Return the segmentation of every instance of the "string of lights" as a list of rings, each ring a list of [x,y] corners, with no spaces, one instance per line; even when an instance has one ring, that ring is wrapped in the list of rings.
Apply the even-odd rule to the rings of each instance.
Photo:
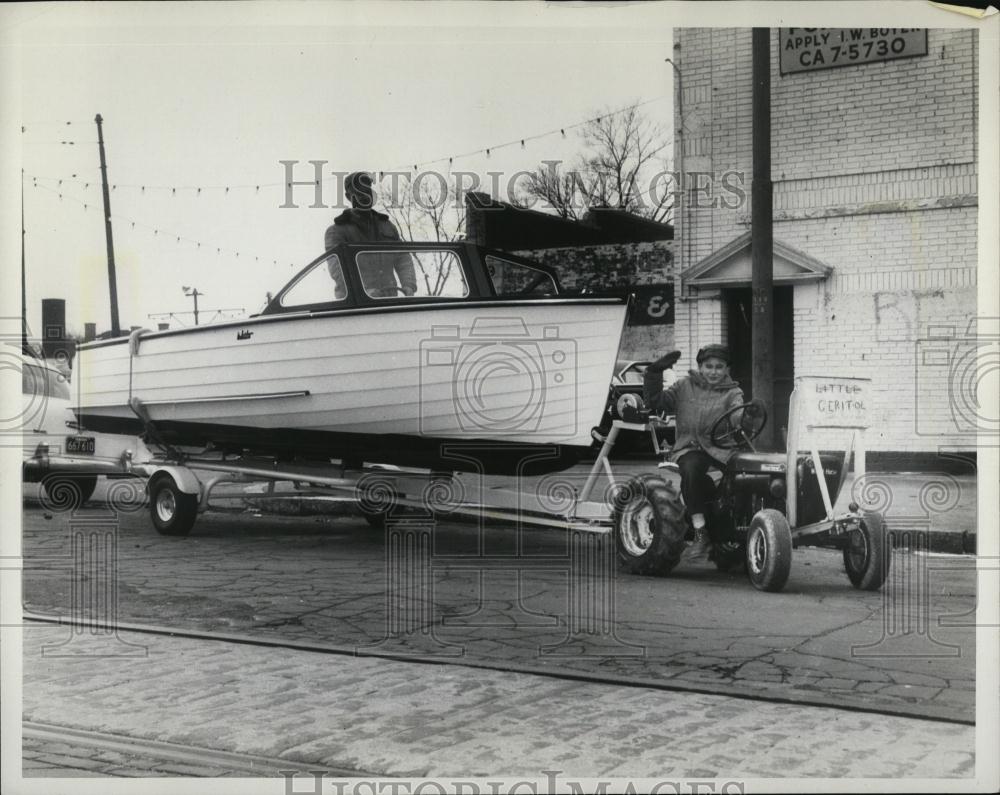
[[[515,146],[525,148],[528,143],[555,135],[566,137],[568,131],[575,130],[610,117],[619,115],[664,99],[670,95],[661,95],[644,101],[632,104],[571,124],[466,152],[408,164],[402,164],[388,169],[378,170],[380,180],[389,172],[418,171],[423,167],[439,164],[453,165],[455,161],[476,156],[491,157],[493,153]],[[172,195],[193,193],[196,197],[207,191],[221,191],[226,195],[232,190],[254,189],[258,193],[262,188],[289,187],[289,182],[270,182],[223,185],[159,185],[124,183],[113,183],[109,186],[112,191],[120,188],[137,189],[142,193],[149,191],[169,191]],[[78,175],[74,174],[71,178],[62,178],[60,182],[76,183],[88,188],[93,182],[75,179]],[[324,184],[333,182],[339,177],[331,176],[321,180]],[[32,177],[32,179],[60,180],[60,178],[42,177]],[[75,144],[80,142],[48,142],[51,143]],[[673,141],[668,141],[664,147],[672,146]],[[22,129],[22,134],[27,128],[26,124]]]
[[[594,123],[599,123],[605,118],[616,116],[666,98],[670,95],[661,95],[638,103],[634,103],[585,120],[537,134],[514,139],[509,141],[457,155],[447,156],[408,165],[399,165],[390,170],[398,171],[411,168],[416,172],[422,167],[439,163],[447,163],[451,165],[455,160],[480,155],[490,157],[492,153],[512,146],[519,146],[523,149],[527,142],[537,140],[558,134],[565,138],[567,130],[573,130]],[[668,141],[667,147],[673,143]],[[386,173],[382,170],[380,174]]]
[[[53,140],[49,141],[24,141],[23,143],[27,145],[50,145],[73,146],[80,146],[96,144],[99,142],[95,140],[91,141],[59,140]]]
[[[214,248],[217,255],[233,255],[237,258],[241,257],[258,262],[267,262],[268,258],[250,254],[233,249],[229,249],[182,235],[168,229],[157,227],[123,215],[112,213],[110,217],[114,220],[127,223],[132,231],[137,228],[153,232],[153,236],[163,240],[169,240],[173,239],[176,244],[187,244],[200,251],[210,252]],[[31,186],[54,194],[61,200],[69,201],[82,206],[85,212],[92,208],[103,215],[103,209],[99,201],[95,203],[65,193],[58,189],[34,182]],[[272,264],[278,265],[279,261],[275,259],[271,259]],[[288,263],[293,267],[297,263]]]
[[[74,124],[92,124],[93,120],[84,121],[62,120],[32,120],[24,123],[21,128],[22,132],[25,132],[28,127],[57,125],[62,126],[70,126]]]

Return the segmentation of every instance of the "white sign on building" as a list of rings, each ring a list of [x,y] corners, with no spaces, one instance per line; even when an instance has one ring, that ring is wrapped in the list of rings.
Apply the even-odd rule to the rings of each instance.
[[[927,29],[901,28],[781,28],[779,36],[780,70],[782,75],[791,73],[846,66],[926,55],[928,50]]]

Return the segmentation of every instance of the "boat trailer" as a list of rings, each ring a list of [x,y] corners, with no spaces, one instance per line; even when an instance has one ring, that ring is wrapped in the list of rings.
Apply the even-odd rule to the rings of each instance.
[[[152,520],[158,532],[165,535],[188,535],[199,514],[207,510],[213,490],[222,483],[269,483],[267,494],[273,494],[277,482],[292,482],[298,490],[292,496],[325,499],[355,503],[368,521],[379,526],[393,512],[472,516],[483,520],[604,534],[611,533],[611,509],[616,491],[622,487],[608,459],[622,431],[650,433],[656,451],[661,452],[655,432],[673,423],[655,418],[643,423],[614,420],[606,437],[595,436],[602,447],[587,473],[569,471],[531,477],[532,487],[526,488],[510,479],[475,474],[402,469],[391,465],[348,466],[343,462],[288,462],[252,455],[235,456],[177,449],[160,441],[154,425],[147,423],[147,438],[159,449],[154,453],[139,438],[115,460],[101,463],[105,474],[110,467],[119,473],[146,479]]]
[[[239,456],[207,448],[199,450],[174,448],[162,436],[139,400],[133,397],[132,408],[146,429],[142,437],[128,437],[116,460],[90,460],[96,471],[113,477],[136,476],[146,479],[151,520],[160,535],[187,536],[208,506],[213,490],[222,483],[267,483],[271,495],[277,482],[295,483],[294,497],[329,499],[355,505],[371,525],[382,527],[389,518],[470,516],[482,524],[486,521],[613,536],[621,559],[637,573],[666,573],[676,562],[688,536],[683,505],[675,488],[653,470],[626,480],[616,476],[609,458],[622,431],[648,433],[657,456],[665,457],[658,435],[674,421],[640,413],[613,420],[606,438],[593,431],[600,448],[589,470],[556,472],[531,477],[530,481],[465,472],[410,470],[386,464],[365,466],[344,461],[286,461],[245,452]],[[776,560],[782,564],[776,576],[753,583],[763,590],[780,590],[786,579],[793,547],[820,546],[843,550],[848,575],[857,587],[872,590],[881,586],[888,571],[890,549],[882,516],[851,501],[847,514],[835,514],[834,506],[853,458],[855,476],[864,478],[867,380],[830,377],[798,377],[792,394],[787,452],[744,455],[736,471],[722,474],[748,492],[757,512],[747,527],[736,521],[737,543],[764,562]],[[820,456],[821,434],[850,432],[850,439],[838,467],[828,472],[829,453]],[[457,442],[445,452],[467,461],[485,453],[482,445]],[[807,505],[799,505],[800,487],[815,478],[815,492]],[[766,505],[767,493],[779,501],[780,511]],[[850,401],[828,398],[843,393],[853,395]]]

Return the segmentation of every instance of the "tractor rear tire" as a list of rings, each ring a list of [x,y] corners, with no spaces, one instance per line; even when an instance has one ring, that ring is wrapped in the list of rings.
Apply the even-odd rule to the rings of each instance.
[[[675,487],[657,476],[647,474],[634,477],[615,497],[612,513],[613,530],[618,558],[624,568],[632,574],[665,576],[676,566],[685,547],[686,526],[683,503]]]
[[[747,573],[751,583],[759,590],[770,592],[778,592],[785,586],[790,573],[793,544],[789,524],[783,513],[773,509],[763,509],[753,516],[747,536],[746,547]]]
[[[859,590],[876,591],[884,584],[889,571],[891,560],[891,550],[885,530],[884,519],[879,513],[866,512],[857,529],[853,530],[848,534],[847,543],[843,550],[844,566],[849,579],[853,586]]]

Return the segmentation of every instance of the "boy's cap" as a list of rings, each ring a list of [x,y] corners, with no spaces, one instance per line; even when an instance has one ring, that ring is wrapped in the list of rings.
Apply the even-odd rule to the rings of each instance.
[[[728,347],[720,344],[711,344],[703,347],[699,350],[696,357],[696,362],[700,365],[706,358],[717,358],[725,362],[727,365],[731,363],[731,355]]]

